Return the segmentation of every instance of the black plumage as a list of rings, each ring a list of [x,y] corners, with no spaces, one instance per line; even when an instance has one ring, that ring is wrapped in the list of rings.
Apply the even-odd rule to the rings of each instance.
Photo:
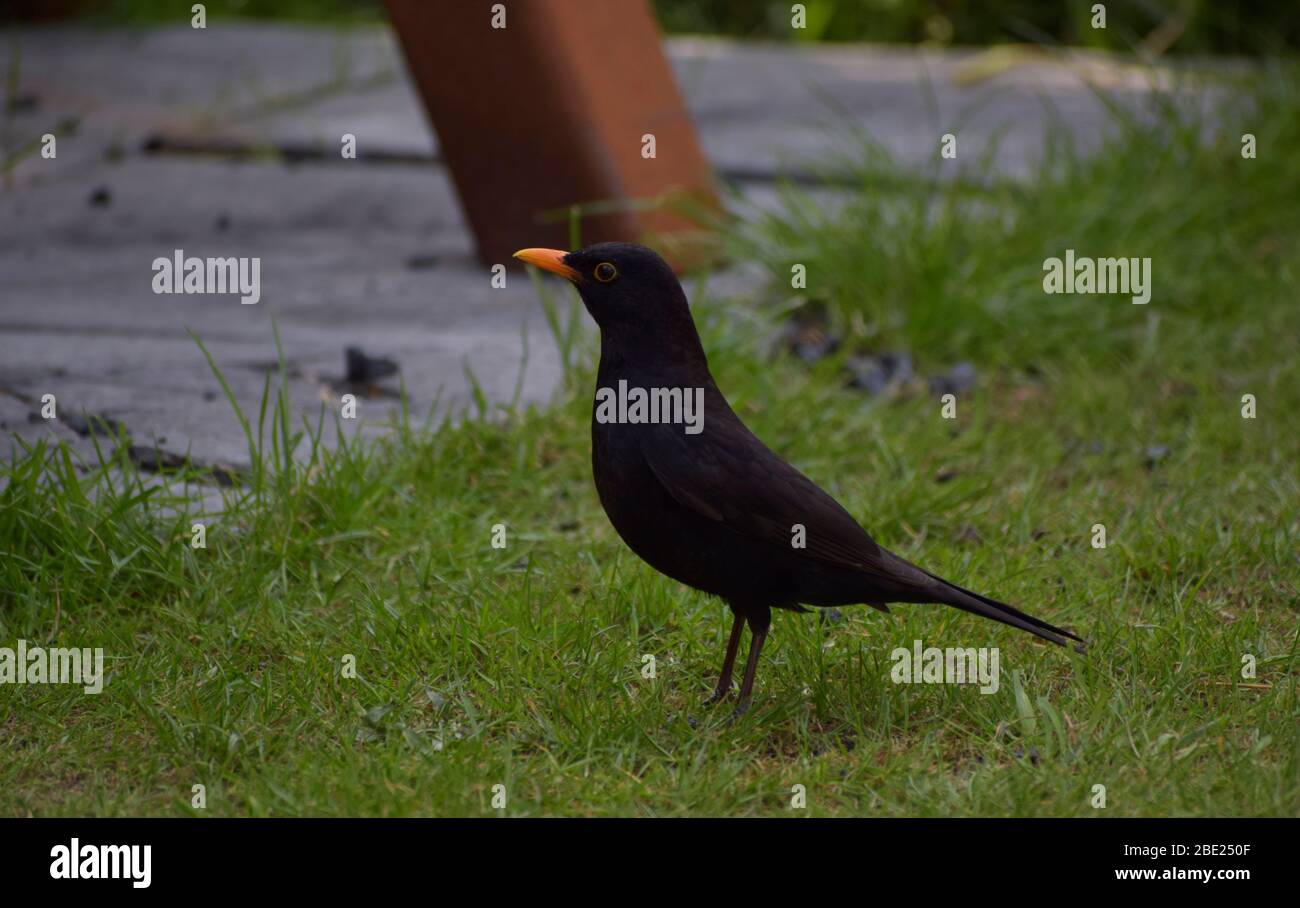
[[[885,603],[942,603],[1025,630],[1059,645],[1082,639],[1005,604],[950,583],[880,547],[837,501],[764,445],[736,415],[714,382],[683,290],[669,266],[652,250],[632,244],[602,243],[572,253],[540,249],[521,250],[516,257],[572,280],[601,331],[601,352],[597,386],[611,390],[626,380],[626,388],[703,389],[703,430],[691,435],[678,423],[615,422],[592,420],[592,460],[595,483],[603,508],[620,536],[638,556],[667,576],[726,600],[735,618],[714,699],[726,696],[744,623],[753,635],[739,700],[742,710],[750,699],[757,662],[775,608],[805,611],[801,605],[830,606],[864,603],[885,610]],[[804,529],[804,548],[793,546],[796,524]]]

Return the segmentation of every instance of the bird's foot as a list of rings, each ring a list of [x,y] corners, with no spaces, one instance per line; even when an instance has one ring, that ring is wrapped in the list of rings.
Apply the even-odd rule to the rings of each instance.
[[[732,721],[738,720],[748,711],[750,704],[750,699],[744,699],[739,702],[733,710],[731,716]]]
[[[725,699],[730,694],[730,689],[719,687],[704,701],[704,705],[714,705]]]

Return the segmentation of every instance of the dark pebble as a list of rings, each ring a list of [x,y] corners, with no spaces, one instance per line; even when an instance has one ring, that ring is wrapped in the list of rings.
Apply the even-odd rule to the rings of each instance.
[[[882,353],[878,355],[862,355],[850,357],[844,365],[849,374],[849,385],[866,392],[871,396],[877,396],[906,383],[912,378],[914,372],[910,355],[904,351]]]
[[[352,384],[368,384],[398,372],[398,365],[394,360],[369,356],[358,347],[348,347],[345,351],[345,360],[346,364],[345,381]]]
[[[804,362],[811,364],[835,352],[840,347],[840,340],[830,333],[825,315],[819,310],[814,309],[799,312],[784,323],[776,337],[774,345],[777,350],[790,352]]]
[[[1152,469],[1161,461],[1168,457],[1170,451],[1166,446],[1160,445],[1151,445],[1146,448],[1144,454],[1144,464],[1148,469]]]
[[[828,335],[815,336],[811,335],[800,339],[792,345],[792,352],[805,363],[811,364],[835,352],[839,346],[838,339]]]
[[[852,357],[845,364],[850,376],[849,381],[850,386],[866,392],[869,396],[877,396],[883,394],[888,386],[888,380],[884,368],[878,361],[871,357]]]
[[[962,394],[974,388],[976,377],[976,370],[971,363],[963,361],[956,364],[946,372],[939,375],[933,376],[929,379],[929,387],[932,394],[939,396],[946,394]]]

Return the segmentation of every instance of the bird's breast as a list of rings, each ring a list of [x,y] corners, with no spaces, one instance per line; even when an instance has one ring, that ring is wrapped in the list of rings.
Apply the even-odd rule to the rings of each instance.
[[[653,473],[640,449],[643,438],[639,437],[638,426],[600,423],[592,420],[592,459],[593,477],[600,502],[614,529],[633,552],[657,570],[683,583],[711,592],[720,593],[709,560],[714,557],[708,540],[717,530],[675,501]]]

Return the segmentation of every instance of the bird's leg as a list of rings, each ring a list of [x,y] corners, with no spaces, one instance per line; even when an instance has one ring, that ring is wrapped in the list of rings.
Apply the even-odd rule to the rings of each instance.
[[[730,637],[727,647],[721,672],[715,691],[708,702],[715,703],[724,698],[730,692],[733,668],[741,637],[744,624],[744,619],[738,611],[734,616]]]
[[[767,630],[753,632],[745,671],[738,701],[735,711],[735,715],[741,715],[747,710],[751,699],[752,688],[756,672],[759,656],[766,637]]]
[[[765,608],[761,613],[750,613],[749,620],[751,631],[751,644],[737,706],[733,715],[739,716],[747,710],[751,699],[752,689],[759,657],[770,626],[770,610]]]

